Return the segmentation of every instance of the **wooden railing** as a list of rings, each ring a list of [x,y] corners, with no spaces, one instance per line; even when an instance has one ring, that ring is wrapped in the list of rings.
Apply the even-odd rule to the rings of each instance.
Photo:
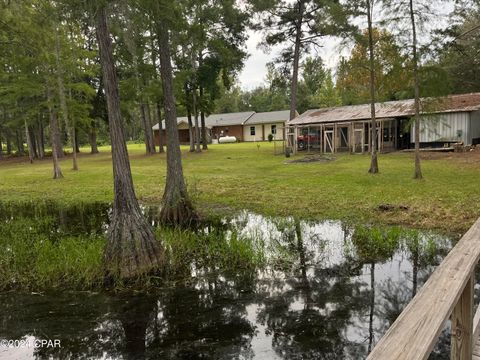
[[[407,360],[420,359],[427,359],[434,347],[449,317],[452,326],[451,345],[451,360],[471,360],[473,355],[473,349],[480,330],[480,310],[473,316],[473,290],[475,282],[474,277],[475,268],[480,258],[480,218],[475,223],[450,252],[433,273],[428,280],[380,340],[366,360],[374,360],[381,359],[386,360],[403,359]]]

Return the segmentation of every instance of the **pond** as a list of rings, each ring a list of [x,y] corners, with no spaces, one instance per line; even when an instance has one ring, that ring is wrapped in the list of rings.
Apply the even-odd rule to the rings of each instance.
[[[392,227],[359,226],[335,221],[310,222],[289,218],[270,218],[244,211],[197,228],[196,232],[207,236],[221,228],[221,235],[228,241],[247,239],[261,254],[263,265],[233,271],[214,266],[202,267],[198,261],[189,264],[188,276],[151,289],[147,292],[57,291],[36,292],[6,291],[0,294],[0,339],[21,340],[23,346],[0,347],[1,359],[262,359],[364,359],[412,297],[451,248],[455,239],[433,233]],[[61,210],[54,206],[26,207],[12,211],[4,205],[1,218],[4,223],[14,221],[19,217],[28,218],[51,217],[43,230],[53,238],[82,233],[103,234],[108,226],[108,205],[96,204]],[[448,358],[448,333],[444,332],[432,356],[436,359]],[[156,208],[145,208],[145,212],[155,225]],[[51,346],[38,347],[38,340],[52,340]],[[53,340],[60,340],[60,346],[53,346]]]

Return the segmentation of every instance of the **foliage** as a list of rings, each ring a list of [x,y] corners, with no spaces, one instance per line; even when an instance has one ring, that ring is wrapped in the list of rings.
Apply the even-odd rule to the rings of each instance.
[[[451,20],[451,25],[445,30],[437,33],[436,39],[439,44],[435,55],[439,65],[447,72],[454,93],[461,93],[476,92],[480,91],[480,75],[478,71],[480,65],[478,55],[480,51],[480,28],[478,25],[480,22],[480,4],[474,2],[470,2],[469,6],[462,1],[452,16]]]
[[[375,79],[376,99],[380,102],[401,99],[407,91],[410,95],[411,81],[411,75],[406,69],[407,65],[407,60],[406,56],[402,54],[400,48],[392,34],[385,30],[373,29],[373,37],[375,53]],[[336,85],[341,95],[343,105],[349,105],[367,103],[370,101],[370,82],[368,44],[368,32],[363,32],[356,42],[349,59],[342,59],[339,66]]]

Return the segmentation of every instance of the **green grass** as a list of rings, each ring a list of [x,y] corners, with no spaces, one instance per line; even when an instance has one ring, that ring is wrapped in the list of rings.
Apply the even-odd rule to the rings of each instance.
[[[293,215],[304,218],[317,219],[331,218],[362,222],[374,222],[403,225],[460,232],[466,231],[480,214],[480,166],[475,162],[469,162],[458,156],[422,161],[425,180],[419,181],[413,180],[413,155],[404,153],[380,155],[379,162],[381,174],[375,175],[368,174],[369,159],[368,155],[336,155],[336,160],[328,163],[309,163],[287,164],[285,156],[273,156],[273,145],[265,142],[258,147],[252,143],[211,145],[209,150],[200,154],[190,153],[183,147],[184,170],[188,185],[198,208],[205,212],[216,210],[221,213],[225,209],[247,209],[265,214],[282,216]],[[53,181],[51,159],[36,162],[31,166],[26,159],[0,161],[0,199],[4,201],[51,200],[72,204],[81,201],[111,201],[113,196],[112,185],[112,169],[109,148],[103,146],[99,155],[89,155],[86,148],[79,158],[79,172],[72,172],[70,159],[64,159],[61,163],[65,179]],[[130,144],[129,149],[136,192],[140,200],[145,203],[160,203],[165,181],[166,163],[165,155],[146,156],[142,144]],[[380,204],[406,205],[409,209],[385,212],[377,211]]]
[[[21,206],[15,216],[2,217],[0,224],[0,279],[0,291],[11,290],[74,289],[78,290],[99,289],[103,288],[104,272],[102,257],[106,241],[101,230],[97,226],[92,233],[60,224],[59,220],[68,209],[39,203],[39,211],[23,213]],[[119,289],[137,287],[144,288],[161,284],[180,281],[190,281],[194,270],[194,276],[206,276],[216,272],[236,274],[251,273],[266,264],[265,250],[262,242],[255,238],[240,237],[237,230],[228,228],[223,224],[211,222],[211,232],[192,229],[157,228],[157,237],[166,251],[166,265],[156,276],[143,276],[132,283],[124,284],[117,278],[112,286]],[[84,214],[86,221],[97,214]],[[43,211],[48,208],[54,212],[48,215]],[[1,208],[15,210],[6,206]]]

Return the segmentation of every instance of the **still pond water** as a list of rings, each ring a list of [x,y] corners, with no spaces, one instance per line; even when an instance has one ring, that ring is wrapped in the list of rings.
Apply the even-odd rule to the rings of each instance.
[[[228,274],[215,271],[206,272],[192,266],[190,279],[149,293],[62,292],[32,293],[7,292],[0,295],[0,339],[21,339],[30,344],[41,339],[60,340],[61,347],[42,347],[0,348],[0,359],[364,359],[389,326],[453,245],[452,238],[436,234],[395,228],[379,231],[368,226],[360,227],[336,221],[309,222],[265,217],[246,211],[221,221],[228,229],[225,236],[234,232],[245,238],[254,239],[267,249],[266,256],[279,256],[278,248],[283,249],[285,262],[247,272]],[[55,226],[60,233],[61,228],[79,232],[104,232],[107,226],[108,207],[99,206],[95,215],[64,212]],[[431,358],[438,359],[448,358],[448,334],[445,330]]]

